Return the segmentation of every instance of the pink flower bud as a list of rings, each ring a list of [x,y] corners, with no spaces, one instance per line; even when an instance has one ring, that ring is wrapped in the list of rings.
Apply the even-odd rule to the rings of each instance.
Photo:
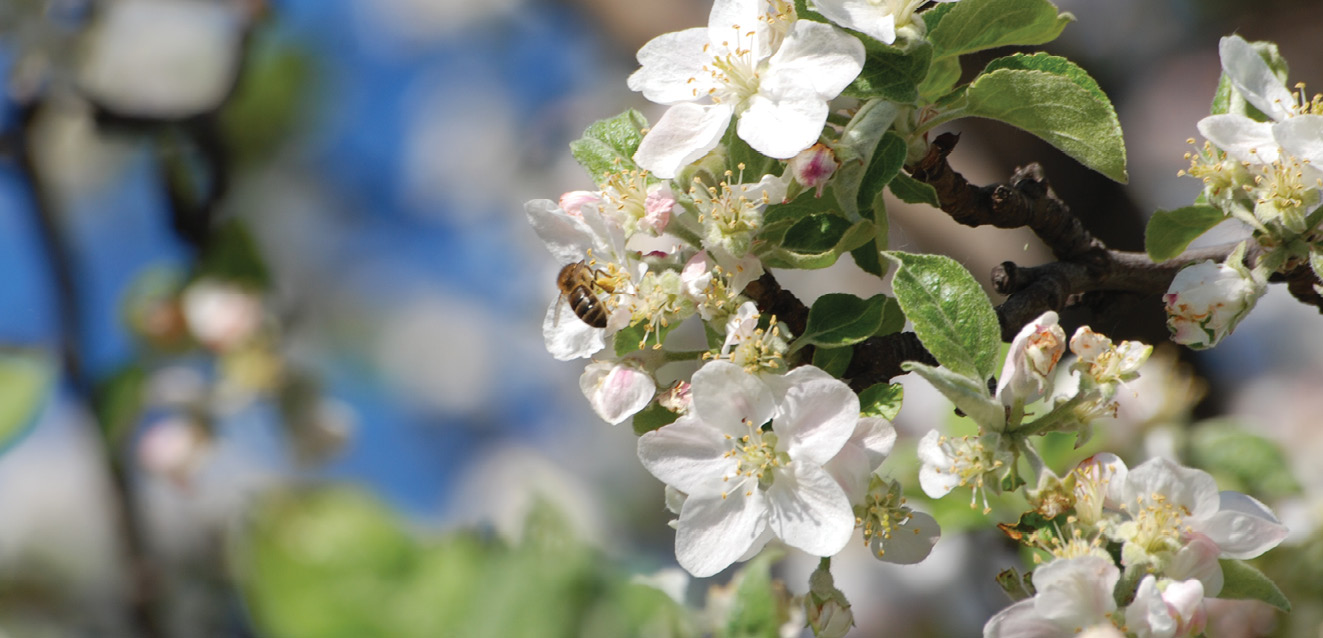
[[[674,413],[683,415],[688,412],[689,408],[692,403],[691,384],[682,380],[677,382],[658,396],[658,402],[664,408]]]
[[[195,473],[205,461],[210,451],[210,437],[204,427],[190,419],[182,417],[171,417],[149,426],[138,441],[136,452],[139,463],[147,471],[170,481],[180,488],[188,487]]]
[[[1058,323],[1057,312],[1048,311],[1022,328],[1013,341],[1008,352],[997,387],[997,397],[1006,405],[1013,405],[1017,402],[1029,403],[1043,397],[1051,390],[1051,374],[1065,350],[1065,335]]]
[[[827,183],[840,165],[833,151],[823,144],[818,143],[801,152],[789,161],[787,168],[796,181],[806,188],[816,188],[816,196],[821,197]]]

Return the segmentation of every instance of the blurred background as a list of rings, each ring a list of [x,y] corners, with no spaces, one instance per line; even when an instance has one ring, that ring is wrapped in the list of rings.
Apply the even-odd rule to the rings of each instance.
[[[655,120],[660,111],[624,86],[638,47],[655,35],[705,23],[710,2],[613,0],[0,0],[0,461],[0,636],[671,636],[704,629],[678,602],[717,613],[722,591],[677,578],[661,485],[638,466],[631,429],[603,424],[577,387],[583,362],[555,362],[543,349],[540,321],[555,291],[555,264],[526,223],[522,203],[593,186],[566,148],[593,121],[636,107]],[[1231,604],[1215,613],[1209,636],[1323,636],[1323,470],[1323,345],[1318,314],[1274,288],[1232,338],[1205,355],[1163,350],[1138,382],[1144,389],[1084,451],[1058,445],[1059,470],[1097,449],[1116,450],[1134,462],[1162,453],[1216,471],[1223,488],[1247,490],[1272,504],[1294,531],[1280,559],[1262,563],[1297,605],[1290,618],[1253,604]],[[992,123],[962,120],[949,127],[965,134],[951,162],[976,184],[1004,180],[1016,166],[1038,160],[1061,197],[1113,248],[1140,250],[1148,212],[1190,204],[1201,185],[1177,174],[1218,80],[1217,38],[1233,32],[1278,42],[1296,80],[1323,88],[1323,49],[1315,0],[1060,0],[1079,20],[1046,49],[1089,69],[1118,107],[1129,151],[1131,184],[1113,185],[1020,131]],[[916,567],[883,566],[855,546],[834,564],[837,582],[855,604],[859,635],[970,636],[1007,601],[990,577],[1020,559],[1000,534],[970,531],[983,521],[961,502],[926,504],[948,531],[930,560]],[[982,278],[999,262],[1042,263],[1048,254],[1028,233],[958,227],[942,213],[892,202],[892,248],[951,254]],[[921,385],[908,382],[897,455],[883,470],[913,483],[913,441],[932,427],[958,427],[948,406]],[[1068,315],[1116,338],[1166,339],[1158,299]],[[806,303],[828,291],[876,294],[878,282],[844,261],[827,271],[777,273]],[[792,554],[777,572],[792,593],[802,593],[816,561]],[[992,514],[1013,521],[1012,503]],[[1230,227],[1208,241],[1235,239]]]

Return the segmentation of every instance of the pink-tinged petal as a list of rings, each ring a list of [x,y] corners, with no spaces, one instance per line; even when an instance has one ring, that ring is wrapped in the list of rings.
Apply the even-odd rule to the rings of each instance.
[[[1124,505],[1132,508],[1140,498],[1146,503],[1151,502],[1154,495],[1162,495],[1170,505],[1187,509],[1189,517],[1196,520],[1203,519],[1219,509],[1219,497],[1215,480],[1207,473],[1201,470],[1181,466],[1168,459],[1159,457],[1151,459],[1131,470],[1126,478]]]
[[[748,108],[740,114],[737,125],[737,134],[757,151],[772,158],[789,159],[818,141],[829,110],[826,102],[810,89],[802,86],[788,85],[774,92],[765,81],[762,91],[750,98]]]
[[[1273,135],[1273,124],[1266,122],[1257,122],[1241,115],[1223,114],[1205,117],[1197,123],[1197,128],[1204,137],[1239,161],[1261,164],[1272,163],[1278,159],[1278,145]]]
[[[725,491],[739,488],[738,484],[723,480],[728,476],[735,476],[736,461],[724,455],[732,446],[723,434],[691,415],[686,415],[671,424],[642,435],[638,442],[638,456],[644,467],[661,481],[691,496],[719,496]]]
[[[772,485],[767,489],[768,525],[772,532],[787,544],[816,556],[829,556],[838,553],[850,541],[855,525],[855,517],[846,496],[834,479],[820,467],[808,463],[792,462],[789,467],[776,470]]]
[[[644,371],[626,363],[597,363],[588,365],[580,378],[580,388],[596,413],[604,420],[614,426],[646,407],[656,393],[655,381]]]
[[[940,526],[934,518],[926,513],[914,511],[905,523],[895,528],[888,538],[875,537],[870,545],[873,555],[884,562],[903,565],[916,564],[922,561],[928,556],[940,537],[941,531]]]
[[[657,121],[642,141],[634,156],[635,163],[662,179],[672,179],[687,165],[699,159],[715,148],[728,127],[732,111],[726,104],[704,105],[681,103],[673,106]]]
[[[705,97],[710,89],[716,86],[712,73],[703,69],[712,63],[713,54],[705,49],[708,43],[708,29],[699,27],[663,34],[652,39],[639,50],[636,58],[642,67],[628,77],[627,84],[631,90],[642,92],[649,101],[667,105],[698,100]]]
[[[801,366],[782,376],[769,378],[768,384],[780,389],[779,410],[772,427],[781,440],[778,448],[787,451],[793,459],[808,461],[818,465],[824,464],[837,454],[854,432],[859,419],[859,397],[843,382],[818,368],[811,366]]]
[[[920,484],[925,494],[932,498],[941,498],[960,484],[960,477],[950,470],[954,460],[941,447],[941,434],[936,430],[931,430],[919,441],[917,449],[918,457],[922,464],[919,475]]]
[[[985,624],[983,632],[984,638],[1065,638],[1069,635],[1054,623],[1039,616],[1032,599],[1018,602],[1002,610]]]
[[[727,435],[738,438],[749,433],[749,427],[758,428],[772,418],[775,410],[775,402],[770,388],[755,376],[746,372],[739,366],[724,360],[712,360],[693,374],[691,392],[693,400],[692,411],[712,427]]]
[[[1038,592],[1034,599],[1035,609],[1039,615],[1064,627],[1086,627],[1106,621],[1106,617],[1116,609],[1113,591],[1120,576],[1120,570],[1110,560],[1096,556],[1086,556],[1070,559],[1058,559],[1034,571],[1034,585]]]
[[[593,233],[581,217],[571,216],[564,211],[553,201],[546,199],[530,200],[525,205],[525,212],[530,224],[558,263],[563,265],[583,260],[588,250],[594,248]]]
[[[1239,492],[1221,492],[1221,509],[1198,523],[1197,531],[1207,535],[1220,549],[1222,558],[1245,559],[1254,558],[1278,545],[1287,535],[1288,529],[1278,521],[1264,505],[1251,497]]]
[[[1224,582],[1224,576],[1218,560],[1221,550],[1213,540],[1201,533],[1193,533],[1184,538],[1185,543],[1171,560],[1164,572],[1167,577],[1179,580],[1191,579],[1199,581],[1207,595],[1214,596],[1220,592]]]
[[[563,361],[589,357],[602,349],[605,345],[605,330],[592,327],[577,317],[562,294],[550,305],[544,318],[543,329],[544,340],[548,351],[555,359]]]
[[[1168,610],[1178,621],[1176,636],[1193,636],[1201,634],[1206,626],[1207,614],[1204,602],[1205,594],[1202,584],[1196,579],[1169,583],[1163,593],[1163,598],[1168,606]]]
[[[1286,87],[1283,81],[1276,76],[1257,50],[1240,36],[1233,35],[1220,38],[1219,53],[1224,72],[1237,91],[1253,106],[1273,119],[1280,121],[1292,115],[1289,106],[1294,103],[1294,97]]]
[[[822,101],[833,99],[858,76],[863,67],[865,52],[863,44],[856,38],[833,26],[808,20],[801,20],[796,22],[777,52],[770,58],[764,80],[773,84],[786,81],[810,87]]]
[[[676,556],[679,564],[697,578],[715,575],[743,556],[760,537],[767,525],[767,510],[762,492],[756,489],[749,495],[733,494],[726,498],[718,496],[700,497],[692,495],[685,502],[678,524],[676,539]]]
[[[1140,583],[1133,601],[1125,610],[1126,627],[1140,638],[1174,637],[1178,621],[1169,613],[1167,605],[1158,589],[1156,579],[1151,575],[1146,575]]]
[[[1308,163],[1316,169],[1323,169],[1323,115],[1298,115],[1272,126],[1274,138],[1286,153]]]

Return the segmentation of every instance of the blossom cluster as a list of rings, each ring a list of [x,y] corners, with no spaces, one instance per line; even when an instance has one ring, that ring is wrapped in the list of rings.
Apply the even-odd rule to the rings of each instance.
[[[749,287],[774,267],[822,268],[844,253],[871,245],[874,273],[884,277],[885,219],[872,220],[859,183],[884,135],[900,136],[899,154],[910,157],[928,143],[918,123],[938,112],[934,102],[902,104],[871,93],[866,101],[849,95],[879,47],[929,46],[920,0],[814,0],[811,20],[785,0],[715,0],[707,26],[662,35],[643,45],[628,86],[668,109],[650,128],[628,115],[606,123],[574,152],[596,179],[597,189],[527,202],[527,219],[560,266],[559,294],[547,310],[542,327],[547,350],[558,360],[589,359],[579,385],[594,411],[613,426],[633,419],[641,465],[665,484],[679,565],[696,577],[713,576],[775,543],[829,559],[858,537],[879,560],[909,565],[927,557],[941,533],[935,518],[908,505],[903,484],[881,469],[898,437],[875,395],[866,405],[831,355],[882,332],[885,303],[858,299],[838,308],[871,308],[861,331],[812,329],[816,303],[806,324],[781,321]],[[948,437],[933,429],[918,442],[918,486],[933,500],[968,486],[972,504],[990,512],[990,495],[1024,488],[1050,526],[1026,536],[1053,560],[1039,570],[1037,595],[1014,604],[987,625],[988,636],[1057,635],[1032,628],[1059,627],[1063,636],[1088,627],[1147,636],[1192,636],[1203,627],[1202,601],[1222,588],[1218,558],[1250,558],[1279,543],[1285,530],[1262,504],[1245,495],[1217,492],[1208,474],[1158,459],[1129,470],[1116,456],[1099,455],[1059,479],[1038,455],[1034,437],[1061,431],[1087,442],[1096,421],[1116,414],[1120,389],[1137,377],[1153,348],[1135,341],[1116,342],[1084,326],[1068,340],[1055,312],[1047,312],[1019,331],[991,388],[999,340],[995,312],[971,279],[991,334],[979,352],[933,351],[941,367],[908,362],[906,368],[933,384],[979,427],[976,436]],[[1238,259],[1182,271],[1166,300],[1178,342],[1210,346],[1231,331],[1263,289],[1263,278]],[[825,561],[811,581],[803,615],[817,636],[843,635],[852,624],[849,604],[833,584]],[[792,255],[785,240],[794,223],[822,221],[805,234],[818,253]],[[705,344],[685,349],[671,333],[683,323],[701,323]],[[817,245],[818,235],[839,227],[835,247]],[[924,320],[902,300],[896,303],[916,326]],[[899,266],[925,268],[925,261],[889,257]],[[1119,603],[1113,594],[1128,582],[1135,589]],[[1060,367],[1076,382],[1059,385]]]

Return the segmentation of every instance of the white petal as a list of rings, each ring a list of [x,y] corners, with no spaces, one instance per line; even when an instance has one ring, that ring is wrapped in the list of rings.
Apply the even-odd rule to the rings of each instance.
[[[1054,623],[1039,616],[1034,607],[1034,601],[1031,599],[1018,602],[1004,609],[988,621],[983,630],[983,638],[1065,638],[1069,635]]]
[[[766,23],[765,13],[767,6],[765,0],[716,0],[710,12],[707,35],[712,45],[711,52],[715,55],[724,55],[737,49],[747,49],[751,58],[758,62],[768,54],[769,30]]]
[[[775,402],[771,389],[755,376],[746,372],[739,366],[728,361],[713,360],[694,373],[691,384],[692,412],[723,433],[737,438],[748,433],[748,426],[759,427],[772,418],[775,411]]]
[[[704,49],[709,42],[707,29],[698,27],[656,36],[639,50],[636,58],[642,67],[628,77],[627,85],[632,90],[642,92],[645,98],[653,102],[666,105],[694,101],[706,97],[709,90],[715,86],[712,73],[703,69],[712,63],[713,55]]]
[[[872,473],[876,470],[891,451],[896,437],[895,430],[889,422],[879,417],[860,418],[851,437],[836,455],[823,467],[831,474],[846,493],[847,497],[852,504],[861,503],[867,489]]]
[[[889,7],[865,0],[813,0],[816,10],[834,23],[868,35],[886,44],[892,44],[895,40],[894,15],[889,11]]]
[[[638,456],[644,467],[658,479],[690,496],[719,496],[732,485],[724,480],[726,476],[734,474],[736,462],[724,455],[730,448],[730,444],[722,433],[700,421],[692,415],[687,415],[668,425],[642,435],[638,441]]]
[[[530,224],[558,263],[563,265],[583,260],[588,250],[594,248],[593,233],[583,219],[566,214],[554,201],[546,199],[530,200],[525,205],[526,216]]]
[[[651,376],[644,371],[627,364],[600,363],[588,365],[580,379],[580,388],[597,414],[611,425],[618,424],[646,407],[656,393],[656,386]]]
[[[926,513],[915,511],[907,522],[893,530],[891,536],[884,541],[880,538],[875,538],[871,544],[872,554],[880,560],[891,563],[905,565],[919,563],[927,557],[939,539],[941,532],[940,526],[934,518]],[[877,555],[880,549],[882,555]]]
[[[787,86],[775,92],[761,92],[750,98],[748,108],[740,115],[737,125],[737,134],[757,151],[772,158],[788,159],[814,144],[819,138],[828,113],[828,104],[814,92],[806,87]]]
[[[808,463],[792,462],[788,468],[777,470],[771,487],[767,489],[768,524],[770,529],[787,544],[816,556],[828,556],[836,554],[847,544],[853,533],[855,518],[846,496],[834,479],[821,468]]]
[[[589,357],[602,349],[605,345],[605,330],[592,327],[577,317],[562,294],[549,307],[544,319],[543,328],[544,340],[548,351],[557,360],[569,360]]]
[[[818,368],[811,366],[800,366],[780,378],[773,377],[783,390],[778,400],[778,413],[773,422],[773,429],[781,439],[779,448],[788,452],[792,459],[808,461],[820,466],[836,455],[854,432],[859,418],[859,397],[843,382]]]
[[[696,577],[711,576],[723,570],[742,556],[760,537],[767,524],[767,512],[762,492],[755,489],[751,495],[733,494],[729,498],[691,496],[685,503],[678,524],[676,539],[676,556],[679,564]]]
[[[1323,115],[1299,115],[1277,124],[1272,127],[1274,138],[1286,153],[1302,160],[1310,162],[1316,169],[1323,169]]]
[[[770,59],[760,87],[760,94],[766,86],[792,85],[810,87],[822,101],[833,99],[858,76],[863,67],[865,52],[863,44],[856,38],[833,26],[807,20],[801,20],[796,22],[779,49]]]
[[[1220,592],[1224,581],[1224,576],[1218,560],[1221,550],[1213,540],[1201,533],[1187,534],[1184,546],[1179,549],[1163,572],[1166,577],[1179,580],[1194,579],[1202,582],[1202,588],[1210,596],[1214,596]]]
[[[1201,134],[1216,146],[1228,153],[1237,160],[1257,164],[1272,163],[1278,159],[1278,145],[1273,136],[1271,123],[1255,121],[1240,115],[1224,114],[1205,117],[1196,124]]]
[[[952,464],[952,460],[940,446],[941,434],[936,430],[931,430],[919,441],[917,449],[918,456],[922,464],[919,475],[921,488],[930,498],[939,498],[945,495],[959,485],[960,479],[955,473],[948,471]]]
[[[1151,501],[1153,495],[1158,494],[1165,496],[1167,504],[1187,509],[1191,519],[1200,520],[1219,510],[1219,498],[1215,480],[1207,473],[1200,470],[1181,466],[1168,459],[1159,457],[1151,459],[1131,470],[1126,478],[1124,493],[1126,505],[1132,506],[1140,499],[1147,503]]]
[[[1281,80],[1275,75],[1259,53],[1243,38],[1234,35],[1223,37],[1220,42],[1219,52],[1223,69],[1234,87],[1246,100],[1272,119],[1280,121],[1290,116],[1289,105],[1293,103],[1294,98]]]
[[[1038,593],[1034,599],[1036,612],[1064,627],[1086,627],[1106,621],[1106,616],[1116,609],[1113,590],[1120,576],[1120,571],[1110,560],[1095,556],[1086,556],[1078,558],[1058,559],[1034,571],[1033,581]]]
[[[705,155],[716,147],[728,126],[732,111],[729,106],[722,104],[704,106],[690,103],[681,103],[673,106],[657,121],[642,141],[634,156],[637,164],[662,179],[674,178],[681,169]]]
[[[1221,509],[1201,523],[1196,530],[1205,534],[1217,544],[1223,558],[1244,559],[1254,558],[1279,544],[1287,535],[1287,528],[1278,521],[1264,505],[1251,497],[1239,492],[1221,492]]]

